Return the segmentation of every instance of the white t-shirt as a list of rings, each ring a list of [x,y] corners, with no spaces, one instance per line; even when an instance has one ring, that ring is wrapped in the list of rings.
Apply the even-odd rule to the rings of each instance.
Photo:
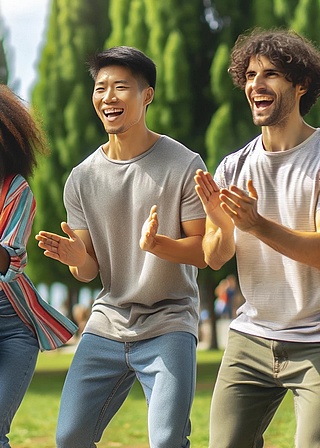
[[[132,160],[122,161],[109,159],[100,147],[78,166],[74,168],[66,182],[64,196],[68,222],[72,229],[88,229],[90,233],[100,269],[100,275],[103,287],[93,306],[93,312],[84,331],[117,340],[126,341],[134,341],[153,337],[173,331],[184,331],[192,333],[197,337],[199,303],[198,288],[196,280],[197,270],[194,266],[168,262],[140,249],[139,242],[143,224],[149,215],[152,205],[157,205],[159,224],[158,233],[176,239],[184,237],[181,222],[205,218],[202,205],[195,191],[194,175],[197,169],[206,169],[201,157],[176,141],[166,136],[161,136],[152,148]]]
[[[255,237],[235,228],[236,253],[240,286],[246,302],[238,309],[238,316],[232,323],[230,328],[250,334],[273,339],[302,342],[320,342],[320,271],[315,268],[299,263],[277,252]],[[260,135],[242,149],[226,157],[219,166],[215,175],[216,182],[223,188],[235,183],[239,188],[247,190],[247,181],[251,178],[258,194],[258,211],[262,216],[292,229],[312,232],[316,231],[315,216],[319,208],[320,174],[320,130],[318,129],[307,140],[292,149],[281,152],[268,152],[264,150]]]

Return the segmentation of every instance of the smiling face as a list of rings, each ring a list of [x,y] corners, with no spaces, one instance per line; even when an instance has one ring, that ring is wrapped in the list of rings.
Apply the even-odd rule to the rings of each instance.
[[[122,134],[140,123],[144,126],[146,106],[152,101],[154,92],[152,88],[148,86],[140,79],[134,76],[128,68],[121,66],[113,65],[101,68],[97,76],[92,97],[93,104],[97,114],[102,122],[107,133],[110,134]]]
[[[294,87],[292,83],[286,79],[284,73],[273,65],[267,57],[260,55],[251,57],[246,74],[246,78],[245,93],[251,108],[254,124],[260,126],[285,126],[293,113],[299,113],[299,103],[301,95],[306,92],[302,90],[300,84]]]

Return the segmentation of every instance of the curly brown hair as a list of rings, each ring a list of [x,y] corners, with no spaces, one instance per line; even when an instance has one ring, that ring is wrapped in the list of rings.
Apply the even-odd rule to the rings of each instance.
[[[229,69],[234,85],[244,90],[246,82],[246,73],[251,57],[257,55],[261,55],[267,57],[274,66],[284,72],[286,79],[295,85],[300,84],[308,89],[306,93],[301,97],[300,104],[300,112],[302,116],[308,113],[310,109],[316,102],[320,93],[320,52],[310,41],[291,30],[278,29],[268,30],[263,30],[259,28],[255,28],[247,34],[243,34],[239,36],[235,44],[231,53],[231,60]]]
[[[32,116],[30,112],[17,95],[12,92],[6,85],[0,85],[0,182],[9,174],[20,174],[27,179],[32,175],[34,169],[37,165],[36,154],[48,154],[49,151],[43,131]]]

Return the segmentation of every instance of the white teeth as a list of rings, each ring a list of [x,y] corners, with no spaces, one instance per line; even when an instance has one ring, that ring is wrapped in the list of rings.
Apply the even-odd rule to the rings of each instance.
[[[256,102],[261,101],[272,101],[272,98],[266,97],[255,97],[252,99]]]
[[[110,109],[104,110],[105,115],[106,114],[113,113],[119,113],[123,110],[119,109],[118,109],[112,108],[114,109]]]

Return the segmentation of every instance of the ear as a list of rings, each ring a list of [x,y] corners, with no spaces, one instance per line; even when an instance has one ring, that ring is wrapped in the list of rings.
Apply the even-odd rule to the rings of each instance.
[[[154,96],[154,89],[152,87],[148,87],[145,91],[145,104],[146,106],[150,104],[153,100]]]
[[[302,96],[308,91],[310,80],[308,77],[307,80],[306,78],[304,84],[300,84],[299,87],[298,91],[301,96]]]
[[[305,87],[300,85],[299,88],[299,93],[302,97],[308,90],[309,89]]]

